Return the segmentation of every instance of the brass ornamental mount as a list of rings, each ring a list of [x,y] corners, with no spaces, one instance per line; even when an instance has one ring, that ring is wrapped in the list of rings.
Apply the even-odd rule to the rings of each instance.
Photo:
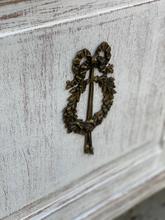
[[[67,100],[68,100],[67,106],[63,109],[63,119],[68,132],[68,133],[73,132],[83,135],[85,135],[84,153],[90,154],[94,154],[92,143],[92,134],[93,129],[103,121],[103,118],[105,118],[113,103],[114,94],[116,93],[115,89],[114,78],[112,77],[108,77],[108,74],[113,74],[113,65],[108,63],[111,57],[111,48],[107,42],[102,42],[97,48],[93,57],[88,49],[83,49],[78,52],[73,60],[72,65],[72,70],[74,74],[74,77],[72,81],[66,81],[66,89],[68,89],[71,94]],[[77,103],[79,102],[81,94],[85,92],[87,85],[89,85],[88,102],[87,107],[86,120],[79,119],[77,113]],[[94,82],[98,84],[103,94],[102,102],[101,107],[99,111],[93,114],[93,106],[94,86]],[[94,76],[94,68],[97,68],[101,74],[101,76]],[[86,80],[86,75],[89,70],[89,76]]]

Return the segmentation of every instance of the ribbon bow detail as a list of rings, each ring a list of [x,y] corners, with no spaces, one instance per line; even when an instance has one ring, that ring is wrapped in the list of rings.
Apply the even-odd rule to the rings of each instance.
[[[80,50],[76,55],[72,63],[72,70],[74,74],[74,77],[72,81],[66,81],[66,89],[68,89],[71,94],[67,100],[68,100],[67,106],[63,109],[63,119],[68,132],[68,133],[73,132],[80,134],[85,135],[85,139],[84,152],[88,154],[94,154],[92,143],[92,137],[91,133],[95,127],[99,125],[107,115],[107,114],[111,107],[113,103],[114,94],[116,93],[115,89],[114,78],[112,77],[108,77],[108,74],[113,74],[113,65],[109,64],[108,63],[111,57],[111,49],[107,42],[102,42],[97,48],[93,57],[92,57],[90,52],[86,49]],[[77,113],[77,103],[79,102],[81,94],[85,92],[87,85],[89,85],[88,102],[86,120],[79,119]],[[94,83],[98,83],[98,84],[102,91],[103,95],[101,107],[99,111],[93,114],[93,105],[94,87]],[[94,70],[96,67],[102,75],[100,76],[94,76]],[[89,72],[89,76],[87,80],[86,78],[87,72]]]

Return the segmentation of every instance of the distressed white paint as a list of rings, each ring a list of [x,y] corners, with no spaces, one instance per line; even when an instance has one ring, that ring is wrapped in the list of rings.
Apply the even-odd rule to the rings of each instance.
[[[151,180],[154,187],[145,191],[144,196],[140,194],[135,202],[163,187],[164,179],[164,170],[163,153],[160,145],[162,138],[162,133],[164,114],[165,79],[163,70],[164,66],[164,28],[163,6],[162,1],[143,1],[147,4],[141,4],[142,1],[136,1],[130,5],[130,1],[118,1],[113,11],[115,3],[105,8],[107,1],[103,1],[102,8],[96,12],[97,5],[89,10],[89,6],[85,0],[84,10],[75,9],[77,13],[81,11],[81,16],[76,19],[74,12],[67,15],[66,11],[74,6],[65,5],[64,15],[69,17],[68,21],[59,16],[59,22],[51,22],[52,11],[50,14],[50,22],[46,14],[43,20],[34,13],[28,24],[28,16],[22,17],[27,21],[18,29],[19,21],[15,18],[16,27],[12,26],[12,19],[6,19],[9,25],[5,30],[5,24],[0,33],[0,116],[0,211],[0,219],[26,206],[26,207],[8,219],[18,219],[30,215],[29,219],[41,219],[45,215],[53,214],[49,219],[66,219],[65,214],[70,220],[76,217],[82,219],[84,215],[88,216],[107,215],[113,217],[122,212],[115,204],[115,197],[123,199],[122,195],[129,191],[138,194],[145,180]],[[67,134],[62,121],[62,112],[69,94],[64,88],[66,80],[72,79],[71,62],[76,52],[86,46],[92,53],[100,42],[106,40],[112,47],[112,62],[115,67],[116,93],[113,107],[104,122],[93,133],[93,143],[95,150],[94,156],[83,155],[83,137],[73,134]],[[107,202],[108,208],[112,198],[114,202],[114,210],[103,212],[97,209],[97,203]],[[96,181],[91,185],[89,180],[93,177],[89,173],[99,168],[101,172],[95,171]],[[100,92],[96,87],[95,105],[99,108]],[[109,163],[108,171],[115,161],[114,169],[118,170],[113,174],[110,169],[106,175],[105,164]],[[86,104],[83,99],[79,109],[82,114],[86,111]],[[5,6],[9,11],[14,9],[11,3],[0,8],[0,13]],[[65,192],[62,197],[60,192],[70,186],[71,193]],[[18,7],[29,7],[29,3],[20,2]],[[66,207],[57,213],[61,206],[60,198]],[[27,205],[39,199],[42,201],[33,204],[31,208]],[[122,210],[126,209],[131,205],[126,203]],[[157,174],[161,180],[157,186]],[[78,180],[88,174],[84,181]],[[70,205],[66,206],[68,196]],[[44,11],[47,5],[41,5]],[[75,200],[81,196],[79,203]],[[123,175],[119,170],[123,168]],[[102,209],[107,206],[103,203]],[[105,171],[105,176],[100,174]],[[34,26],[31,24],[34,18]],[[53,192],[53,196],[47,196]],[[113,194],[113,198],[107,197]],[[40,3],[35,2],[40,7]],[[41,24],[46,21],[43,26]]]
[[[26,220],[30,219],[32,220],[45,219],[49,220],[58,219],[74,219],[78,220],[83,219],[111,219],[117,216],[133,206],[133,205],[164,187],[165,181],[164,154],[159,150],[155,150],[155,146],[150,145],[143,147],[143,152],[139,149],[112,163],[110,163],[91,173],[91,174],[72,185],[68,188],[56,195],[56,193],[50,195],[45,199],[40,200],[36,203],[26,207],[22,210],[7,218],[5,220],[19,219]]]
[[[117,0],[113,1],[101,0],[96,0],[92,1],[86,0],[76,0],[78,1],[73,0],[67,1],[69,0],[58,0],[54,1],[50,0],[30,0],[26,1],[22,0],[1,0],[0,5],[0,19],[1,23],[0,25],[1,35],[6,35],[15,33],[20,32],[23,28],[23,31],[33,29],[39,28],[43,27],[46,21],[46,26],[51,25],[51,26],[55,23],[64,23],[80,19],[87,17],[91,17],[107,12],[115,11],[134,6],[155,2],[161,0]]]

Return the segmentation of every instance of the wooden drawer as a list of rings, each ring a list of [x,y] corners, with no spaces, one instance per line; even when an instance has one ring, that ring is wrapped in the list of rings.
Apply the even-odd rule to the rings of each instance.
[[[147,196],[152,194],[163,187],[165,182],[163,136],[163,125],[165,109],[164,97],[165,93],[165,79],[164,75],[165,45],[164,41],[165,33],[163,13],[165,9],[163,1],[152,0],[116,1],[63,1],[9,1],[5,0],[0,2],[0,19],[1,23],[0,46],[0,144],[0,218],[11,219],[53,219],[112,219]],[[110,62],[114,64],[114,75],[117,93],[114,99],[114,103],[106,119],[93,132],[93,144],[95,151],[94,155],[86,155],[83,151],[84,137],[76,134],[67,134],[62,118],[62,112],[69,94],[65,89],[66,80],[70,80],[74,77],[70,67],[76,52],[84,48],[88,48],[92,54],[102,41],[107,41],[112,49],[112,57]],[[86,94],[84,94],[78,107],[79,116],[83,117],[86,112]],[[102,94],[96,85],[95,90],[95,111],[99,108]]]

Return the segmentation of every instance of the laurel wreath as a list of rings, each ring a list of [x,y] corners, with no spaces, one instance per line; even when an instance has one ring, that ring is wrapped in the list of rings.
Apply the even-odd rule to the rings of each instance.
[[[93,57],[91,56],[90,52],[86,49],[79,51],[73,61],[72,66],[72,70],[74,74],[74,80],[66,82],[66,89],[68,89],[71,94],[67,100],[68,100],[67,106],[64,108],[63,115],[63,119],[68,132],[73,132],[84,135],[88,132],[92,132],[94,128],[100,124],[107,115],[113,103],[114,95],[116,93],[115,88],[114,77],[108,77],[108,73],[113,73],[113,65],[109,64],[108,63],[111,57],[111,49],[109,45],[104,41],[97,49]],[[85,92],[87,86],[90,82],[90,79],[85,79],[86,73],[92,68],[97,68],[102,75],[93,77],[92,81],[98,84],[101,89],[103,95],[101,107],[99,111],[93,114],[92,118],[89,120],[84,121],[84,120],[78,118],[77,111],[77,105],[80,99],[81,94]],[[103,53],[103,55],[100,54]]]

